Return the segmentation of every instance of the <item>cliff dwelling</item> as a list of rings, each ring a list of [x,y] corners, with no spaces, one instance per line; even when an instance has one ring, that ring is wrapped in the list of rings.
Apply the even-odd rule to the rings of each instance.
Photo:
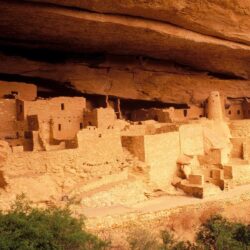
[[[32,0],[18,1],[0,0],[0,197],[0,209],[7,210],[17,196],[23,193],[35,204],[42,207],[65,206],[74,200],[74,214],[85,214],[91,223],[92,218],[103,219],[102,223],[110,225],[108,216],[152,213],[187,205],[204,204],[211,201],[222,203],[229,197],[232,201],[241,192],[249,198],[250,172],[250,22],[250,5],[245,1],[178,1],[91,0],[87,1]]]
[[[134,102],[131,110],[131,103],[126,106],[126,100],[107,96],[63,96],[44,98],[37,96],[37,85],[2,81],[0,85],[1,101],[1,138],[3,157],[2,169],[10,189],[19,178],[17,173],[46,176],[51,175],[55,178],[66,171],[72,171],[76,183],[82,182],[82,189],[89,185],[100,185],[122,181],[128,181],[135,170],[136,165],[129,167],[126,162],[128,157],[132,157],[132,165],[139,161],[141,165],[139,179],[149,184],[148,189],[168,191],[170,189],[183,190],[186,194],[201,198],[232,188],[236,185],[247,184],[250,180],[248,160],[250,144],[247,135],[249,108],[249,102],[247,97],[235,99],[222,97],[218,91],[208,93],[207,99],[198,106],[193,104],[175,104],[140,101]],[[75,192],[74,187],[65,187],[63,178],[60,185],[64,187],[56,195],[60,201],[60,195],[69,197]],[[11,177],[11,172],[16,172],[15,178]]]

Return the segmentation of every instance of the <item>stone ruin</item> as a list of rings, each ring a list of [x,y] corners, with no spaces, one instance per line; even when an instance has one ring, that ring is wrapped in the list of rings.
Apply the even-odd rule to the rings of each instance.
[[[58,200],[62,197],[82,197],[92,190],[104,186],[130,180],[135,166],[140,165],[140,175],[151,190],[167,190],[173,186],[178,190],[182,190],[188,195],[202,198],[232,188],[236,185],[250,183],[250,108],[248,98],[232,99],[221,97],[218,91],[211,92],[200,106],[190,105],[186,108],[155,108],[132,110],[130,116],[130,121],[125,119],[119,101],[115,105],[111,105],[107,97],[107,106],[103,108],[88,108],[86,97],[57,97],[46,99],[37,98],[36,86],[31,84],[1,83],[0,88],[0,115],[1,119],[0,136],[2,182],[1,187],[1,196],[8,190],[27,193],[31,199],[39,201],[48,201],[53,197]],[[34,188],[34,182],[47,188],[46,192]]]

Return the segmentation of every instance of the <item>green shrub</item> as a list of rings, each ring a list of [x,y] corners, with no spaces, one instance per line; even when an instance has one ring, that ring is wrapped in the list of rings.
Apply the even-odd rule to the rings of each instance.
[[[250,249],[250,227],[242,224],[229,222],[220,215],[213,216],[207,221],[202,225],[197,235],[197,242],[203,245],[205,249],[209,249],[224,250],[241,250],[246,249],[246,250]]]
[[[77,219],[71,216],[69,209],[61,209],[57,208],[41,210],[42,209],[31,208],[29,204],[23,201],[23,197],[19,197],[11,210],[7,213],[0,213],[0,250],[13,250],[17,249],[24,250],[35,250],[39,249],[54,250],[94,250],[105,249],[108,244],[97,237],[89,233],[84,230],[84,222],[83,218]]]
[[[162,245],[161,249],[162,247],[162,250],[167,250],[171,248],[175,241],[174,240],[173,233],[172,235],[169,231],[165,230],[161,232]]]
[[[188,241],[179,241],[174,238],[173,234],[166,230],[162,231],[160,239],[157,239],[151,232],[144,229],[142,230],[138,228],[137,231],[132,232],[131,237],[129,242],[132,250],[150,250],[154,249],[161,250],[250,250],[250,225],[246,225],[239,223],[233,223],[227,220],[219,215],[214,215],[203,224],[202,224],[197,234],[197,239],[195,243],[192,243]]]
[[[199,247],[194,244],[188,241],[179,241],[175,240],[173,234],[166,230],[165,230],[161,232],[162,245],[160,248],[160,250],[196,250],[200,249]]]

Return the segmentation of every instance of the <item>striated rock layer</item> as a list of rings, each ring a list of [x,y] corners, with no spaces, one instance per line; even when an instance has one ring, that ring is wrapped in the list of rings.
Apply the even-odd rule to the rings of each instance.
[[[183,65],[187,65],[195,69],[230,75],[248,79],[250,75],[250,46],[206,35],[163,22],[150,19],[128,16],[129,13],[122,11],[122,15],[104,14],[96,13],[80,9],[74,9],[53,5],[33,3],[4,1],[0,1],[1,6],[0,25],[0,40],[1,44],[14,44],[18,46],[23,46],[31,48],[40,48],[80,53],[101,52],[105,53],[129,55],[141,55],[161,59],[173,61]],[[248,18],[247,13],[243,23],[235,19],[235,24],[244,24]],[[195,8],[190,10],[186,10],[190,15],[194,14]],[[249,34],[247,27],[243,29],[243,34]],[[155,9],[155,16],[157,16],[157,9]],[[185,13],[176,16],[185,16]],[[159,3],[158,8],[163,5]],[[92,1],[88,1],[90,6]],[[207,27],[213,27],[213,24]]]
[[[220,37],[224,39],[244,43],[250,45],[250,5],[249,1],[245,0],[180,0],[176,1],[162,0],[152,0],[148,1],[142,0],[29,0],[31,1],[55,4],[61,6],[78,8],[101,13],[116,14],[120,14],[141,17],[154,20],[158,20],[170,23],[186,29],[213,36]]]
[[[140,59],[133,57],[105,57],[96,61],[83,59],[68,60],[54,63],[34,60],[16,56],[0,54],[0,78],[27,81],[35,83],[47,83],[45,87],[53,87],[55,83],[59,86],[67,86],[82,93],[118,96],[122,98],[153,101],[181,103],[200,103],[206,99],[210,91],[217,90],[223,95],[231,97],[239,97],[250,96],[250,81],[244,80],[227,80],[214,77],[201,72],[197,72],[168,63],[147,59]]]
[[[184,103],[199,103],[206,99],[209,91],[216,90],[227,96],[234,97],[250,96],[249,84],[250,70],[250,2],[243,0],[181,0],[177,1],[157,0],[146,1],[142,0],[43,0],[18,1],[0,0],[0,44],[2,45],[0,55],[0,80],[10,80],[36,83],[43,82],[55,89],[61,86],[69,87],[82,93],[118,96],[122,98],[154,101]],[[25,52],[20,54],[13,47],[19,50],[28,49],[33,56],[27,59]],[[43,59],[36,57],[41,49],[45,52]],[[11,49],[11,54],[6,54],[5,46]],[[58,53],[63,58],[54,57],[54,52]],[[91,60],[85,60],[86,53]],[[94,54],[103,55],[97,58]],[[118,56],[103,56],[109,54]]]

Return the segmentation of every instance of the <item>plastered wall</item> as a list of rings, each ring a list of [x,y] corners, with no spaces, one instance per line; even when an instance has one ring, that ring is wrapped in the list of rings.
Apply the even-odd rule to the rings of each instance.
[[[177,168],[176,162],[180,154],[180,149],[179,132],[171,132],[169,133],[153,135],[147,135],[144,137],[145,153],[145,161],[150,167],[150,171],[149,173],[151,181],[156,184],[160,187],[166,187],[170,185]]]
[[[180,131],[180,138],[181,152],[184,154],[192,156],[193,155],[203,155],[204,153],[203,131],[202,126],[199,124],[186,124],[188,125],[184,125],[180,126],[179,133]]]

